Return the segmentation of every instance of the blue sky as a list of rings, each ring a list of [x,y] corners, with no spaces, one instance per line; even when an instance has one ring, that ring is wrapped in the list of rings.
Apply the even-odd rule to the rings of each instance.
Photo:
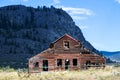
[[[80,27],[87,41],[89,41],[95,48],[99,50],[114,51],[120,51],[120,36],[119,38],[120,32],[120,0],[0,0],[0,6],[5,6],[10,5],[21,4],[23,5],[37,7],[38,5],[40,6],[44,6],[42,5],[48,6],[48,7],[52,5],[58,8],[63,8],[63,10],[67,11],[72,17],[76,24],[77,25]]]

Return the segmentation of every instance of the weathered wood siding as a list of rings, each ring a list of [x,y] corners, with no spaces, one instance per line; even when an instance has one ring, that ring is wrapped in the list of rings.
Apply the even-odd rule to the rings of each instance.
[[[54,43],[54,47],[55,53],[76,53],[80,52],[80,47],[79,49],[80,43],[81,42],[77,42],[79,41],[73,39],[68,36],[64,36],[66,37],[61,38],[56,42]],[[68,41],[69,43],[69,49],[65,49],[64,46],[64,41]]]
[[[87,65],[90,67],[91,64],[91,66],[91,68],[93,64],[94,67],[98,66],[96,67],[100,66],[98,67],[104,67],[106,62],[104,57],[99,56],[101,55],[91,53],[89,50],[83,48],[80,42],[76,40],[68,35],[64,35],[64,36],[60,38],[56,41],[53,44],[52,42],[53,47],[50,48],[31,58],[29,61],[29,68],[30,72],[38,72],[43,71],[43,60],[47,60],[48,62],[48,71],[63,70],[65,70],[65,61],[68,60],[69,60],[70,64],[69,66],[69,70],[73,70],[86,69],[87,67]],[[68,41],[69,43],[69,47],[67,50],[64,46],[64,41]],[[57,59],[61,59],[62,61],[62,66],[57,66]],[[74,65],[73,67],[73,59],[77,59],[77,64],[76,66]],[[34,62],[38,62],[39,64],[37,68],[36,68],[34,64],[36,63]],[[89,65],[90,64],[89,66],[88,63],[89,61]]]

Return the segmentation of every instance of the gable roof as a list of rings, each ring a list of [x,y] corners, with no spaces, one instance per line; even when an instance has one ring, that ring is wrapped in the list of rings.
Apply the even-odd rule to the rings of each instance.
[[[41,54],[53,54],[54,52],[54,50],[50,48],[47,49],[41,52],[36,55],[31,57],[29,60],[31,60],[35,58],[37,59],[41,59],[39,58],[43,59],[43,57],[41,57]]]
[[[59,38],[53,42],[52,41],[53,45],[55,43],[64,37],[67,37],[73,40],[74,40],[74,41],[79,43],[79,41],[67,34],[65,34]]]

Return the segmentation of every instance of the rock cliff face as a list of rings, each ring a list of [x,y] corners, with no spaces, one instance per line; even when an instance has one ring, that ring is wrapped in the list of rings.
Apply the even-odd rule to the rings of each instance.
[[[8,56],[13,54],[14,55],[21,55],[25,56],[26,54],[25,60],[27,63],[27,59],[26,58],[31,56],[36,54],[48,48],[50,43],[66,33],[72,36],[76,39],[80,41],[84,46],[85,47],[93,51],[94,52],[99,52],[87,41],[86,41],[79,27],[75,25],[75,23],[71,17],[64,11],[61,9],[57,9],[52,6],[50,8],[44,7],[46,6],[36,8],[23,6],[24,5],[12,5],[10,6],[0,7],[0,45],[0,56],[1,54],[4,58],[3,54]],[[28,54],[30,56],[28,57]],[[2,65],[1,63],[0,65]]]

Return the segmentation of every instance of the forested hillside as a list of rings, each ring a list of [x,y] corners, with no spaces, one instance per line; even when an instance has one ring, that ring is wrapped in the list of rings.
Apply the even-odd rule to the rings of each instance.
[[[88,41],[86,41],[80,29],[75,23],[71,17],[66,12],[61,9],[58,9],[52,6],[49,8],[45,6],[41,7],[38,6],[37,8],[22,6],[24,5],[12,5],[10,6],[0,7],[0,48],[0,58],[1,56],[0,61],[2,61],[2,63],[0,63],[0,66],[7,65],[9,65],[13,67],[18,67],[17,65],[23,66],[24,67],[26,65],[27,61],[28,58],[32,56],[39,53],[44,50],[48,48],[51,42],[52,42],[58,38],[66,33],[72,36],[76,39],[80,41],[86,48],[91,50],[91,51],[99,53]]]

